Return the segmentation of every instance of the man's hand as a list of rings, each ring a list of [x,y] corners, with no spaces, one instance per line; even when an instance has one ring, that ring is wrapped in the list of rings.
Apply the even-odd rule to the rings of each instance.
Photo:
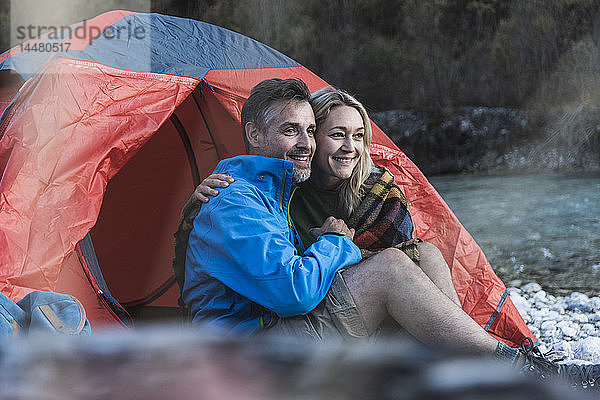
[[[326,233],[334,233],[343,235],[347,237],[352,240],[355,234],[355,229],[350,229],[342,219],[338,219],[332,216],[327,218],[322,226],[317,228],[311,228],[308,232],[316,238]]]
[[[192,196],[192,198],[197,200],[203,203],[207,203],[209,200],[209,196],[217,196],[219,192],[214,188],[225,188],[229,186],[234,180],[230,175],[222,174],[211,174],[200,183],[195,190]]]

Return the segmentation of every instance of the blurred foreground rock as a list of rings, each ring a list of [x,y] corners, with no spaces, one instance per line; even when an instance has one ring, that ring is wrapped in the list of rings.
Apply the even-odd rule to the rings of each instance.
[[[408,338],[403,337],[371,343],[308,343],[286,338],[265,337],[249,339],[227,338],[206,332],[198,333],[176,327],[139,328],[136,332],[107,332],[88,337],[31,336],[0,342],[0,400],[135,399],[212,399],[313,399],[318,400],[359,399],[584,399],[588,397],[569,388],[529,381],[512,369],[487,359],[468,359],[431,351]]]

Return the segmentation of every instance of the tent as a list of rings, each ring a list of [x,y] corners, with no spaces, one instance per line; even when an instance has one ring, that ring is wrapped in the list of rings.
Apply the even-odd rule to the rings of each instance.
[[[121,325],[131,327],[134,321],[176,311],[178,292],[172,273],[173,239],[183,205],[201,178],[207,176],[220,159],[244,153],[239,124],[241,107],[251,88],[265,78],[302,78],[313,91],[326,86],[326,82],[290,58],[245,36],[202,22],[162,15],[113,10],[87,21],[37,37],[0,55],[0,172],[0,290],[16,301],[34,289],[69,293],[82,300],[94,328]],[[375,162],[390,169],[407,197],[418,236],[439,246],[451,269],[464,310],[491,333],[514,345],[526,336],[532,336],[479,247],[416,166],[373,123],[374,137],[371,151]]]

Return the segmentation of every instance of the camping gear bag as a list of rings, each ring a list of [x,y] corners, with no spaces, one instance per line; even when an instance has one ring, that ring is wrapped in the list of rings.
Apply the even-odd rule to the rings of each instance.
[[[70,335],[89,335],[91,331],[90,323],[87,319],[85,310],[81,303],[75,297],[65,294],[40,291],[34,291],[27,295],[23,299],[16,303],[0,292],[0,336],[16,336],[36,332],[59,333]]]

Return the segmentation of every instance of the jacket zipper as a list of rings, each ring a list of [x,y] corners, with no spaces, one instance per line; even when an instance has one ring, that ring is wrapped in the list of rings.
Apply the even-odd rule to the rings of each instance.
[[[285,188],[287,175],[287,171],[284,170],[281,188],[280,190],[279,203],[280,210],[283,211],[283,196]]]
[[[292,228],[293,231],[295,231],[295,228],[294,228],[292,223],[291,222],[290,210],[292,198],[294,194],[298,187],[296,185],[292,190],[288,201],[287,210],[287,221],[290,228]]]

